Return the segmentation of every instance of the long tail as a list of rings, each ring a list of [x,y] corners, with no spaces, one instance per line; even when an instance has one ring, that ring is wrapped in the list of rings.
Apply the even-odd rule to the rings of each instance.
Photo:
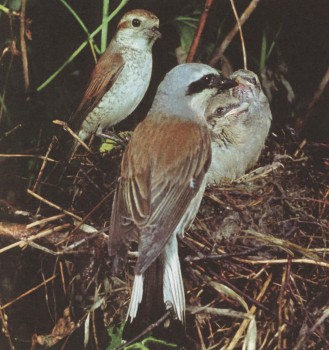
[[[185,300],[183,284],[178,253],[178,245],[176,237],[172,237],[167,244],[162,254],[146,271],[143,275],[136,275],[134,282],[131,299],[128,311],[127,319],[123,335],[124,340],[130,340],[139,334],[151,324],[155,322],[164,315],[165,311],[168,307],[172,306],[180,323],[184,323],[185,317]]]
[[[123,333],[123,339],[128,341],[136,337],[151,324],[157,321],[165,312],[165,305],[163,299],[163,266],[162,261],[158,258],[145,272],[143,275],[136,275],[134,281],[132,293],[125,326]]]
[[[169,302],[169,304],[173,306],[176,315],[179,320],[183,323],[185,322],[185,298],[183,281],[182,279],[180,263],[178,253],[178,244],[177,239],[174,235],[168,242],[165,247],[163,255],[164,263],[163,290],[163,297],[167,306]]]

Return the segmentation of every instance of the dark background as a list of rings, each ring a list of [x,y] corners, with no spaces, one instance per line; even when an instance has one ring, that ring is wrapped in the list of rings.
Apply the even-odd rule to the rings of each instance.
[[[19,51],[19,20],[0,12],[0,91],[2,110],[0,117],[0,153],[44,154],[53,135],[58,134],[59,128],[53,125],[52,120],[56,119],[67,120],[78,104],[94,64],[89,45],[42,91],[36,93],[36,88],[55,72],[87,37],[75,19],[58,0],[27,0],[27,17],[31,19],[32,41],[27,41],[31,88],[27,95],[24,91],[21,56],[4,53],[9,44],[15,42]],[[243,27],[249,68],[259,74],[259,60],[264,32],[270,43],[275,40],[276,44],[265,68],[277,73],[281,64],[285,69],[285,78],[290,84],[295,94],[295,99],[289,103],[282,83],[277,82],[271,105],[273,116],[272,133],[285,137],[307,138],[310,143],[329,143],[329,88],[327,87],[311,115],[310,120],[299,135],[294,135],[289,127],[293,127],[297,117],[305,113],[307,106],[329,65],[329,4],[327,0],[262,0]],[[132,0],[109,25],[109,39],[123,13],[133,8],[143,8],[154,12],[160,19],[160,27],[163,37],[154,46],[154,67],[151,85],[147,94],[139,107],[126,121],[115,127],[115,131],[132,130],[147,113],[158,85],[167,71],[177,64],[174,51],[180,44],[180,37],[175,20],[176,16],[191,16],[197,10],[202,10],[203,1],[183,0],[160,1],[156,0]],[[29,206],[31,198],[25,193],[31,181],[37,175],[41,162],[33,159],[0,158],[0,198],[22,209]],[[235,22],[229,0],[215,0],[195,59],[206,63],[211,55],[211,50],[223,40]],[[102,0],[74,0],[68,2],[75,10],[91,32],[101,24]],[[31,296],[30,310],[24,312],[24,322],[31,327],[30,331],[46,332],[52,327],[42,320],[30,322],[35,299],[44,297],[37,293]],[[242,68],[242,53],[238,34],[225,53],[234,70]],[[28,268],[34,264],[30,260],[22,263],[16,254],[1,255],[11,262],[13,269],[17,268],[19,278],[33,274]],[[238,0],[236,4],[238,13],[242,13],[250,1]],[[118,6],[118,1],[112,0],[111,10]],[[7,136],[8,132],[19,124],[23,125]],[[222,34],[216,36],[219,26]],[[95,39],[99,45],[100,34]],[[44,265],[52,264],[45,260]],[[31,285],[35,285],[34,281],[29,281]]]

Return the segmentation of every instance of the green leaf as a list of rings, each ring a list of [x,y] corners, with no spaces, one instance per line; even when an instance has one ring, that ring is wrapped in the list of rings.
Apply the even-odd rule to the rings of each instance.
[[[122,334],[124,326],[124,322],[118,327],[111,327],[108,329],[108,333],[111,338],[111,342],[107,349],[105,350],[114,350],[119,347],[121,346],[122,340]]]
[[[169,348],[177,348],[177,345],[172,343],[169,343],[163,340],[157,339],[151,336],[148,337],[144,339],[140,342],[125,347],[125,350],[131,350],[138,349],[147,350],[151,349],[148,347],[153,344],[157,344],[168,347]]]
[[[198,22],[197,20],[196,22],[194,18],[184,17],[178,17],[175,19],[175,23],[178,33],[180,37],[180,41],[181,45],[185,52],[188,52],[192,43],[197,27]]]

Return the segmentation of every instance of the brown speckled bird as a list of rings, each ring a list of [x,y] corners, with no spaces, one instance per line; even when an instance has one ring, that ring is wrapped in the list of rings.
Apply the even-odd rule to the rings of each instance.
[[[152,70],[152,47],[154,43],[161,35],[158,29],[159,25],[159,19],[149,11],[137,9],[126,13],[119,22],[116,32],[107,49],[100,58],[93,71],[81,102],[71,119],[70,126],[83,142],[94,133],[101,135],[103,130],[120,122],[132,113],[139,104],[146,92],[150,81]],[[76,139],[67,159],[71,159],[80,143]]]

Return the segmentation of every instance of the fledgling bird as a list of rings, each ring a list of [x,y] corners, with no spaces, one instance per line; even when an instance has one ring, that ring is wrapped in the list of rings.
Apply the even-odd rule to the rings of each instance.
[[[268,100],[263,92],[257,75],[251,71],[243,70],[238,70],[229,77],[239,84],[228,92],[218,95],[211,99],[205,114],[212,136],[212,161],[207,176],[207,182],[210,184],[220,184],[224,181],[231,181],[240,177],[256,163],[264,146],[265,141],[268,134],[272,118],[271,112]]]
[[[135,237],[139,238],[138,257],[135,272],[135,277],[126,325],[134,321],[134,330],[137,334],[151,323],[159,319],[167,307],[172,307],[178,319],[183,323],[185,311],[185,299],[178,252],[177,236],[182,236],[185,230],[193,221],[197,213],[206,185],[205,178],[211,159],[210,137],[204,114],[209,99],[221,90],[228,89],[236,85],[233,81],[223,78],[215,69],[203,64],[192,63],[179,65],[169,72],[159,86],[151,108],[145,120],[137,126],[123,156],[121,167],[121,176],[118,183],[112,209],[108,251],[110,256],[114,256],[113,267],[115,272],[123,269],[130,241]]]
[[[159,19],[152,13],[145,10],[137,9],[126,13],[119,22],[116,32],[108,47],[97,63],[92,73],[83,97],[69,124],[72,129],[83,142],[94,133],[101,135],[103,130],[120,122],[134,111],[146,93],[150,81],[152,70],[152,47],[155,41],[162,36],[159,31]],[[67,159],[71,159],[79,146],[79,142],[75,140]]]

